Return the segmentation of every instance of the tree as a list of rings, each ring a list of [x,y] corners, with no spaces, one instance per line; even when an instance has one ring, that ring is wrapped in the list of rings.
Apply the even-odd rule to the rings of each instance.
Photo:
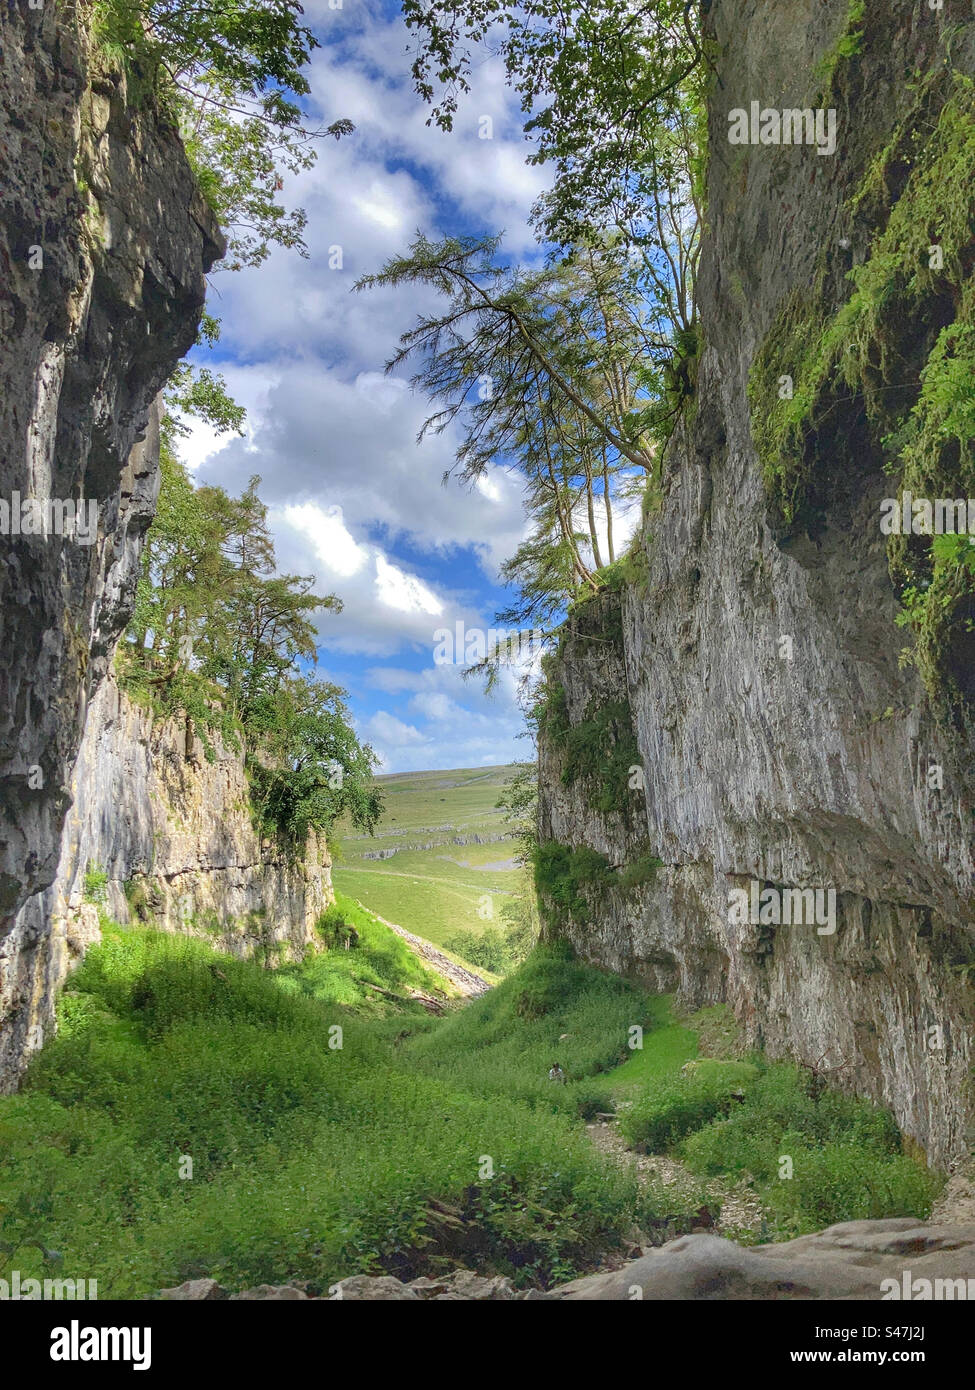
[[[303,235],[307,219],[303,208],[286,209],[280,199],[286,176],[311,167],[317,157],[316,143],[328,135],[338,139],[355,129],[346,118],[312,130],[304,124],[301,100],[311,90],[304,70],[319,42],[303,21],[300,0],[207,0],[206,4],[182,0],[90,0],[94,46],[106,59],[124,66],[130,99],[143,102],[149,95],[178,124],[186,153],[201,191],[228,239],[227,254],[213,273],[263,264],[275,246],[307,255]],[[231,400],[222,377],[185,361],[177,368],[165,394],[171,418],[192,414],[219,429],[241,429],[244,411]],[[212,347],[219,335],[219,321],[205,314],[198,343]]]
[[[505,571],[522,585],[520,616],[546,621],[582,588],[599,588],[596,570],[615,559],[614,503],[655,473],[658,450],[647,425],[656,401],[644,392],[644,330],[640,321],[638,288],[619,249],[584,248],[535,272],[504,264],[499,255],[500,238],[448,238],[435,244],[419,234],[406,255],[389,261],[379,273],[360,279],[356,289],[411,283],[433,286],[447,299],[443,312],[423,316],[401,339],[400,349],[386,365],[389,372],[411,357],[420,361],[412,382],[440,406],[422,428],[440,432],[456,421],[463,427],[456,459],[462,478],[473,481],[494,461],[512,462],[522,473],[533,531]]]
[[[528,0],[517,6],[499,5],[495,0],[403,1],[404,15],[418,42],[412,71],[417,92],[433,108],[428,121],[450,130],[474,63],[483,55],[497,55],[521,100],[526,138],[535,146],[528,162],[553,164],[555,176],[551,190],[535,206],[533,219],[538,237],[558,256],[578,256],[588,250],[625,258],[628,274],[641,296],[645,389],[657,402],[647,422],[665,441],[693,384],[698,345],[695,291],[700,249],[706,134],[705,86],[710,66],[697,30],[696,5],[680,0],[592,0],[568,10],[555,0]]]
[[[265,828],[293,847],[302,845],[310,828],[327,832],[339,816],[346,815],[354,826],[371,832],[382,816],[383,800],[372,779],[378,761],[371,747],[360,744],[353,731],[344,701],[345,691],[333,684],[292,677],[262,698],[252,711],[251,733],[259,735],[250,765],[256,810]]]
[[[686,234],[682,218],[669,228],[665,204],[675,187],[696,200],[700,188],[704,128],[702,94],[708,63],[697,29],[697,6],[690,0],[591,0],[570,9],[555,0],[523,0],[517,5],[498,4],[498,0],[403,0],[404,19],[417,41],[412,70],[415,89],[432,108],[429,122],[450,130],[474,65],[490,54],[498,57],[521,101],[526,137],[535,145],[529,162],[555,165],[555,191],[539,209],[539,231],[560,246],[570,246],[615,227],[638,245],[658,245],[663,235]],[[676,266],[675,284],[684,278]]]
[[[354,734],[341,687],[300,674],[300,667],[317,661],[316,614],[342,610],[337,596],[313,594],[311,578],[277,574],[273,544],[255,476],[238,499],[215,487],[195,488],[171,448],[163,447],[162,482],[156,517],[147,535],[133,616],[117,657],[120,679],[127,689],[166,716],[182,712],[213,757],[211,735],[217,731],[235,747],[243,745],[257,816],[264,829],[294,850],[312,827],[327,833],[337,815],[348,813],[354,825],[371,830],[381,815],[382,801],[372,782],[376,756]]]
[[[306,128],[300,99],[311,91],[304,70],[319,42],[303,20],[299,0],[207,0],[206,5],[178,0],[92,0],[93,36],[99,51],[125,65],[131,94],[137,100],[149,93],[178,121],[187,153],[195,168],[201,188],[230,239],[226,269],[261,263],[275,244],[304,251],[305,214],[299,209],[287,213],[278,200],[284,174],[306,168],[315,160],[314,142],[328,135],[338,138],[354,129],[347,119],[323,128]]]
[[[496,807],[502,811],[505,824],[509,826],[519,844],[518,862],[524,866],[531,862],[533,850],[537,841],[538,769],[535,761],[514,764],[511,776],[503,788]]]
[[[456,238],[434,243],[419,234],[407,253],[358,285],[424,284],[436,288],[446,300],[445,312],[420,318],[387,369],[415,356],[423,360],[412,382],[442,407],[424,426],[441,431],[456,421],[464,431],[456,460],[463,478],[473,479],[493,461],[516,464],[523,476],[532,530],[503,570],[519,594],[498,620],[552,624],[572,601],[600,589],[618,559],[617,508],[639,492],[658,495],[660,460],[675,425],[695,392],[700,345],[695,299],[701,224],[708,58],[697,33],[696,6],[681,0],[593,0],[568,11],[554,0],[528,0],[514,7],[487,0],[403,0],[404,17],[417,42],[412,71],[417,92],[432,107],[428,122],[451,130],[475,62],[494,54],[520,97],[531,162],[554,165],[554,185],[532,210],[536,234],[549,253],[543,271],[526,271],[503,261],[497,236]]]

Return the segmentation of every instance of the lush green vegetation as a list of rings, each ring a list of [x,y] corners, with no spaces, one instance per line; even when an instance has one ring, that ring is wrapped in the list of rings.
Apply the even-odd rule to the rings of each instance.
[[[147,535],[133,616],[116,658],[120,679],[129,693],[163,715],[184,713],[212,758],[212,734],[218,733],[234,747],[243,742],[255,816],[264,830],[299,851],[310,829],[327,833],[340,815],[366,831],[378,821],[383,801],[371,778],[376,763],[370,748],[355,737],[341,687],[299,673],[317,658],[316,613],[342,609],[335,595],[315,595],[310,578],[278,573],[265,505],[258,498],[256,477],[240,498],[230,498],[221,487],[195,487],[168,444],[162,451],[162,482],[157,514]]]
[[[828,493],[829,478],[874,451],[882,454],[895,492],[928,499],[969,497],[975,493],[975,418],[971,385],[975,361],[971,262],[975,205],[970,174],[975,152],[975,83],[948,68],[936,70],[916,83],[912,108],[866,169],[848,210],[852,221],[870,230],[869,255],[847,273],[853,289],[839,308],[825,258],[812,288],[788,297],[755,358],[749,383],[753,431],[770,493],[788,523],[807,519]],[[902,623],[913,632],[917,645],[904,658],[915,662],[929,692],[954,704],[971,696],[966,655],[975,617],[975,561],[966,535],[934,535],[891,533],[888,544],[892,574],[903,602]],[[779,387],[785,375],[792,379],[791,395]],[[864,10],[854,4],[850,15],[859,24]]]
[[[743,1085],[757,1076],[757,1069],[748,1062],[702,1061],[687,1073],[659,1078],[621,1118],[621,1132],[631,1145],[641,1147],[650,1152],[664,1151],[681,1139],[721,1115],[727,1113],[744,1094]]]
[[[633,1179],[597,1157],[575,1119],[582,1081],[558,1089],[545,1078],[559,1030],[574,1033],[563,1054],[574,1075],[615,1059],[640,1000],[633,988],[550,955],[538,958],[522,980],[443,1026],[443,1041],[432,1034],[427,1016],[359,990],[357,978],[371,975],[400,993],[417,974],[388,933],[355,917],[360,941],[279,973],[213,954],[199,941],[151,932],[112,930],[90,953],[61,1000],[59,1034],[34,1061],[20,1095],[0,1099],[0,1247],[24,1274],[45,1271],[44,1250],[57,1251],[65,1269],[98,1278],[102,1296],[138,1296],[206,1272],[233,1286],[305,1278],[321,1288],[355,1270],[419,1273],[456,1258],[513,1273],[522,1283],[568,1277],[591,1262],[636,1219],[651,1221],[653,1214]],[[446,1227],[434,1203],[449,1204],[459,1215]],[[180,1177],[181,1156],[193,1158],[193,1177]],[[518,1006],[523,996],[535,1001],[530,1022]],[[418,1037],[397,1047],[404,1028]],[[493,1043],[484,1035],[493,1012]]]
[[[299,0],[213,0],[205,6],[188,5],[179,0],[82,0],[81,9],[90,19],[96,57],[126,71],[129,100],[139,105],[151,98],[161,110],[177,121],[202,191],[229,239],[227,269],[261,264],[275,245],[304,251],[302,234],[307,221],[302,210],[285,211],[279,197],[285,173],[295,173],[315,162],[314,140],[351,133],[351,124],[343,119],[324,129],[306,129],[299,100],[311,91],[305,70],[318,41],[304,21]]]
[[[544,1110],[586,1115],[606,1107],[611,1093],[598,1074],[614,1069],[628,1054],[629,1028],[649,1021],[649,1003],[643,991],[627,981],[579,963],[565,945],[539,947],[521,967],[489,993],[405,1045],[404,1053],[412,1065],[475,1094],[509,1096]],[[568,1078],[564,1086],[551,1084],[547,1072],[557,1060]]]
[[[722,1105],[723,1117],[685,1139],[680,1151],[691,1170],[699,1175],[747,1173],[755,1180],[775,1231],[780,1235],[807,1233],[837,1221],[907,1215],[927,1217],[940,1184],[936,1176],[900,1150],[900,1135],[890,1114],[875,1104],[827,1089],[819,1091],[809,1074],[779,1063],[764,1070],[754,1081],[742,1080],[743,1099],[731,1106]]]
[[[469,931],[458,932],[444,943],[446,949],[477,968],[498,975],[506,974],[527,956],[534,941],[534,926],[523,899],[500,907],[502,925],[487,924],[480,933]]]
[[[743,1058],[725,1009],[704,1010],[679,1027],[670,1019],[667,999],[655,1000],[656,1027],[645,1036],[643,1048],[605,1079],[619,1108],[619,1130],[630,1145],[644,1152],[669,1154],[705,1185],[747,1180],[761,1201],[765,1238],[780,1239],[817,1230],[837,1221],[903,1215],[927,1217],[942,1180],[901,1149],[901,1136],[890,1113],[875,1104],[832,1090],[810,1072],[785,1063],[768,1064],[759,1054]],[[695,1059],[699,1038],[720,1055]]]
[[[319,918],[315,928],[325,949],[309,956],[299,965],[283,966],[278,973],[279,982],[286,988],[298,990],[319,1000],[351,1006],[382,1006],[387,995],[369,988],[373,984],[404,999],[404,992],[412,988],[431,994],[443,993],[443,983],[396,934],[380,923],[358,903],[338,893],[335,901]]]
[[[705,1013],[677,1025],[666,998],[649,998],[635,985],[578,963],[566,947],[543,947],[488,995],[438,1021],[403,999],[413,987],[429,993],[437,984],[400,940],[355,904],[340,900],[319,923],[325,951],[277,972],[215,954],[195,939],[109,925],[60,1000],[58,1035],[34,1058],[21,1093],[0,1099],[0,1252],[27,1277],[63,1272],[98,1279],[102,1297],[138,1296],[207,1273],[234,1287],[304,1278],[317,1290],[352,1272],[392,1272],[407,1277],[460,1263],[511,1274],[522,1284],[547,1284],[590,1268],[634,1226],[663,1237],[693,1227],[702,1203],[716,1207],[713,1178],[750,1174],[762,1196],[769,1231],[782,1236],[850,1216],[927,1213],[936,1182],[915,1160],[899,1154],[897,1128],[879,1108],[827,1091],[790,1067],[730,1059],[693,1061],[699,1033],[713,1041],[722,1031]],[[616,1106],[629,1136],[672,1150],[696,1177],[677,1194],[598,1154],[582,1128],[581,1118]],[[547,1079],[555,1060],[567,1074],[564,1086]],[[782,1155],[795,1163],[792,1179],[780,1177]],[[640,1025],[643,1049],[630,1049]]]
[[[587,846],[571,847],[555,841],[544,841],[536,847],[533,858],[534,876],[542,917],[554,932],[568,918],[580,924],[590,921],[591,900],[614,888],[627,892],[653,880],[663,863],[654,853],[648,842],[643,842],[638,853],[624,866],[615,869],[603,854]]]

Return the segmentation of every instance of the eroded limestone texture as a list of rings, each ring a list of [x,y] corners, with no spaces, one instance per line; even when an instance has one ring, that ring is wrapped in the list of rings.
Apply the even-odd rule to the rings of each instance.
[[[115,643],[128,617],[142,540],[153,513],[158,486],[156,397],[168,375],[195,338],[205,292],[204,274],[223,251],[223,240],[198,190],[175,129],[147,104],[136,110],[127,99],[124,77],[102,71],[69,10],[50,3],[39,9],[11,5],[0,8],[0,117],[0,497],[97,501],[98,535],[90,546],[60,535],[0,536],[0,987],[0,1083],[9,1083],[38,1024],[46,1027],[65,960],[36,899],[56,876],[72,772],[90,702],[104,677]]]
[[[594,697],[629,701],[646,785],[638,812],[599,814],[585,780],[563,785],[559,747],[543,738],[541,750],[541,837],[594,848],[618,865],[645,836],[664,863],[655,881],[630,894],[590,892],[589,922],[565,920],[562,929],[589,960],[678,991],[689,1005],[726,1000],[769,1053],[831,1068],[831,1081],[884,1101],[935,1162],[948,1165],[970,1149],[973,994],[966,968],[973,961],[973,742],[969,726],[937,721],[914,670],[898,665],[904,638],[877,517],[891,481],[856,426],[855,402],[818,441],[821,463],[814,525],[786,531],[771,513],[752,437],[747,389],[749,367],[781,304],[795,288],[808,289],[825,251],[837,305],[850,293],[843,271],[866,252],[846,208],[860,176],[911,102],[910,74],[937,62],[945,18],[913,4],[868,7],[864,46],[857,58],[856,115],[840,101],[838,152],[827,159],[809,148],[729,146],[726,113],[755,99],[777,108],[809,106],[815,91],[814,69],[844,30],[847,0],[714,1],[707,14],[719,72],[709,101],[712,145],[706,244],[699,292],[704,341],[695,413],[668,453],[663,510],[647,519],[647,582],[622,594],[622,641],[608,645],[586,638],[594,616],[579,614],[554,672],[574,724]],[[838,931],[826,937],[812,928],[729,924],[728,891],[755,879],[767,886],[830,886],[837,891]],[[972,73],[973,25],[955,15],[954,63]],[[606,598],[593,630],[614,630],[613,598]],[[927,785],[931,765],[943,768],[943,790]]]

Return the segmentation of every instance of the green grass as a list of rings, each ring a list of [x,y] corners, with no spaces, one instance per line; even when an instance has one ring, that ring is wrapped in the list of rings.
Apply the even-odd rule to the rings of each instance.
[[[320,916],[316,928],[322,943],[329,948],[308,958],[300,965],[283,967],[278,973],[278,983],[287,989],[309,995],[322,1001],[340,1003],[347,1006],[375,1005],[378,1010],[383,1007],[382,997],[368,987],[373,984],[402,995],[404,990],[415,988],[427,993],[445,992],[445,982],[427,968],[405,942],[380,923],[359,904],[337,893],[335,903]],[[357,935],[355,949],[345,949],[350,929]]]
[[[527,882],[522,869],[491,867],[512,860],[517,848],[513,839],[492,840],[484,844],[453,844],[453,836],[496,836],[509,834],[496,803],[513,769],[505,766],[390,775],[377,779],[386,799],[386,812],[373,837],[356,835],[340,826],[341,843],[332,874],[336,887],[383,917],[439,945],[463,931],[478,932],[500,920],[501,905],[523,896]],[[397,850],[388,860],[366,860],[362,855],[383,849]]]
[[[908,1215],[926,1218],[942,1181],[914,1158],[901,1153],[901,1137],[890,1112],[870,1102],[830,1090],[819,1092],[810,1074],[785,1063],[768,1064],[758,1055],[743,1060],[730,1011],[722,1005],[702,1010],[679,1026],[673,1022],[668,997],[652,1001],[651,1014],[657,1026],[625,1064],[604,1076],[619,1106],[619,1130],[630,1146],[650,1153],[667,1153],[683,1162],[693,1176],[702,1180],[750,1180],[765,1209],[764,1229],[769,1238],[781,1239],[809,1232],[838,1221]],[[721,1056],[696,1059],[699,1038]]]
[[[672,996],[663,995],[650,998],[648,1012],[649,1027],[641,1048],[632,1049],[627,1060],[608,1074],[605,1079],[617,1099],[631,1096],[661,1078],[678,1072],[683,1065],[697,1056],[698,1046],[697,1034],[687,1027],[674,1023],[672,1016]]]
[[[699,1176],[749,1174],[754,1180],[768,1209],[773,1229],[779,1237],[807,1233],[838,1221],[910,1215],[926,1219],[941,1180],[913,1158],[901,1153],[900,1134],[890,1112],[865,1100],[828,1090],[817,1095],[808,1074],[781,1062],[765,1069],[755,1082],[745,1086],[745,1100],[720,1119],[686,1137],[679,1151],[690,1169]]]
[[[690,1073],[657,1077],[623,1115],[620,1122],[621,1132],[630,1145],[648,1152],[662,1152],[672,1147],[677,1141],[733,1108],[744,1086],[758,1076],[757,1069],[747,1062],[703,1062]]]
[[[621,982],[541,953],[520,987],[511,979],[497,993],[510,1004],[492,1047],[484,1042],[484,1012],[447,1018],[439,1046],[425,1014],[360,998],[349,1007],[349,975],[373,975],[400,990],[417,976],[376,924],[356,945],[279,973],[214,954],[198,940],[142,930],[106,929],[105,941],[91,950],[59,1004],[59,1034],[35,1057],[20,1095],[0,1098],[0,1262],[36,1278],[52,1273],[37,1245],[57,1252],[68,1275],[97,1279],[101,1297],[143,1296],[189,1278],[210,1274],[232,1288],[305,1278],[321,1289],[349,1273],[390,1271],[408,1277],[459,1261],[512,1274],[520,1283],[543,1285],[589,1268],[636,1221],[652,1222],[654,1213],[632,1177],[595,1153],[576,1117],[581,1079],[564,1095],[533,1072],[549,1065],[553,1031],[574,1031],[585,1041],[562,1053],[578,1072],[616,1058],[622,1025],[638,1008],[640,995]],[[518,1001],[526,992],[544,1012],[526,1022],[520,1046]],[[445,1226],[430,1203],[450,1203],[459,1218]],[[193,1179],[180,1179],[181,1155],[193,1158]],[[344,1030],[341,1050],[328,1045],[336,1024]],[[507,1071],[516,1055],[522,1068],[514,1080]]]
[[[861,1215],[927,1214],[937,1182],[922,1166],[898,1152],[899,1136],[889,1115],[875,1106],[833,1093],[812,1094],[808,1077],[782,1064],[694,1058],[697,1030],[674,1022],[668,998],[648,998],[637,985],[580,964],[564,946],[543,946],[489,994],[439,1019],[370,991],[369,982],[401,995],[437,982],[397,938],[357,905],[340,900],[319,925],[331,949],[277,972],[219,955],[198,939],[106,924],[103,942],[91,950],[59,1002],[59,1032],[33,1060],[20,1095],[0,1097],[0,1275],[95,1278],[102,1298],[140,1297],[190,1278],[211,1275],[231,1288],[304,1279],[320,1292],[347,1274],[391,1272],[405,1278],[463,1264],[543,1287],[591,1269],[632,1230],[677,1232],[691,1228],[702,1197],[647,1184],[593,1148],[581,1120],[628,1098],[622,1127],[682,1156],[701,1193],[711,1178],[751,1175],[763,1198],[770,1232],[778,1236]],[[713,1008],[692,1020],[733,1054],[734,1032]],[[564,1087],[548,1081],[548,1068],[558,1059],[569,1078]],[[629,1051],[633,1025],[644,1027],[643,1050]],[[779,1177],[782,1154],[793,1157],[794,1177]],[[342,941],[351,925],[359,937],[348,951]]]
[[[412,1067],[476,1094],[514,1097],[535,1108],[587,1116],[612,1104],[611,1078],[626,1054],[630,1027],[649,1023],[651,1002],[638,987],[618,977],[593,970],[572,959],[559,947],[539,947],[511,977],[442,1023],[409,1040],[403,1050]],[[557,1060],[568,1078],[564,1086],[548,1081],[548,1071]]]

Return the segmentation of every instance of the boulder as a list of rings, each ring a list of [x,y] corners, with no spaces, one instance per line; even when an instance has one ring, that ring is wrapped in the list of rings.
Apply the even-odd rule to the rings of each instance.
[[[166,1301],[212,1301],[229,1299],[228,1292],[213,1278],[201,1278],[187,1281],[178,1286],[161,1290],[158,1297]]]
[[[616,1271],[587,1276],[549,1291],[547,1299],[684,1301],[818,1299],[865,1300],[905,1297],[906,1291],[924,1289],[913,1281],[934,1281],[971,1280],[970,1290],[975,1294],[975,1226],[942,1226],[919,1223],[914,1217],[840,1223],[816,1234],[773,1245],[746,1248],[710,1234],[684,1236]]]

